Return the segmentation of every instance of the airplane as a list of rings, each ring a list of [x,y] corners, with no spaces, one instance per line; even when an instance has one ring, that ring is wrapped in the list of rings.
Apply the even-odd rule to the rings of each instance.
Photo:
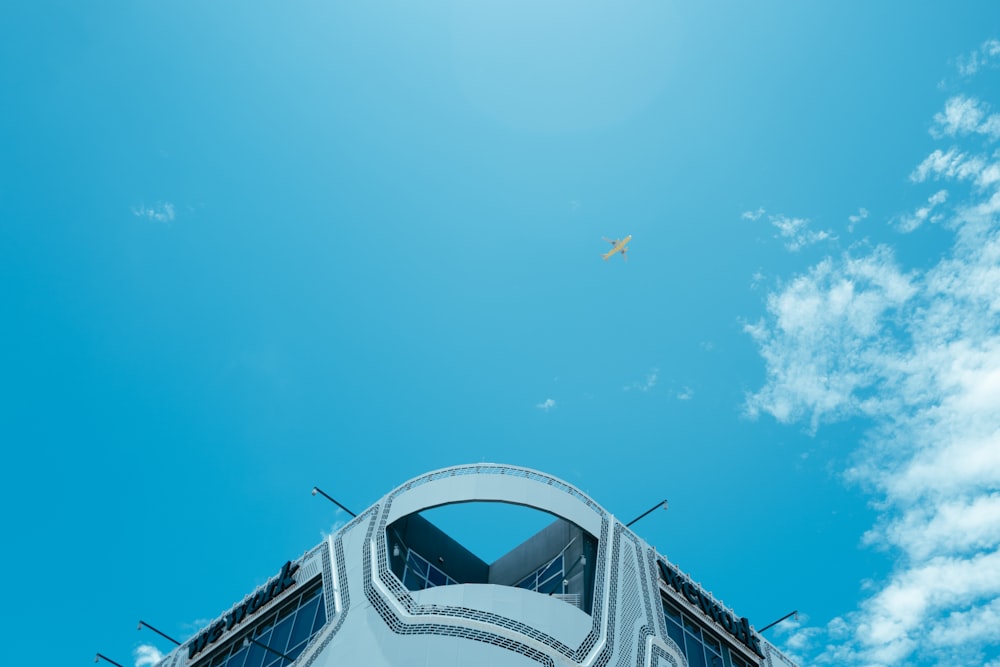
[[[631,234],[622,239],[617,239],[613,240],[606,237],[602,237],[614,246],[608,253],[602,255],[603,259],[607,260],[616,253],[621,252],[622,257],[627,261],[627,251],[628,249],[627,244],[633,239]]]

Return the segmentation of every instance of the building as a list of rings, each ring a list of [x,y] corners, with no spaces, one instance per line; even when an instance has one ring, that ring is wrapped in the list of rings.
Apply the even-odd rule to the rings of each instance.
[[[281,565],[271,579],[228,609],[160,662],[158,667],[371,667],[394,666],[521,666],[794,667],[793,663],[757,634],[748,620],[720,602],[581,491],[560,480],[537,471],[505,465],[481,464],[454,467],[427,473],[396,488],[301,558]],[[474,501],[502,502],[535,508],[553,515],[553,522],[491,564],[485,562],[420,514],[441,505]]]

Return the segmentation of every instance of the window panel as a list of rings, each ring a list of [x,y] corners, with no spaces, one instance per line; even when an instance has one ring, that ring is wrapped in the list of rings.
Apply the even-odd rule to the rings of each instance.
[[[255,644],[251,644],[247,651],[247,657],[243,667],[262,667],[263,662],[266,652],[263,648]]]
[[[298,611],[295,618],[294,624],[288,644],[292,648],[307,639],[313,624],[317,606],[319,602],[319,598],[314,598]]]
[[[428,576],[428,586],[440,586],[446,584],[446,577],[443,572],[442,572],[435,567],[431,566]]]
[[[680,625],[668,618],[667,621],[667,629],[669,637],[674,640],[681,649],[684,650],[685,643],[684,638],[684,633]]]
[[[226,665],[226,667],[244,667],[244,664],[247,651],[245,647],[240,646],[238,650],[232,652]]]
[[[548,581],[539,585],[538,592],[544,594],[552,594],[561,592],[562,586],[562,579],[559,577],[554,577]]]
[[[424,580],[413,570],[408,567],[404,573],[403,582],[405,589],[412,591],[421,590],[424,586]]]
[[[316,634],[319,630],[326,622],[325,605],[323,602],[321,602],[314,622],[311,634]]]
[[[413,551],[409,550],[407,558],[407,566],[415,571],[420,577],[427,577],[428,562]]]
[[[691,635],[688,635],[689,649],[687,655],[688,663],[689,667],[708,667],[705,659],[703,647],[700,642],[692,639]]]
[[[271,635],[271,640],[268,645],[276,650],[283,653],[287,647],[289,635],[294,621],[294,616],[287,616],[284,620],[275,627]]]
[[[676,642],[684,654],[690,667],[752,667],[752,665],[738,657],[730,648],[708,629],[702,627],[701,623],[686,612],[682,612],[664,597],[662,603],[668,636]]]
[[[563,566],[563,559],[561,555],[553,561],[544,571],[539,577],[540,581],[545,581],[554,576],[562,576]]]

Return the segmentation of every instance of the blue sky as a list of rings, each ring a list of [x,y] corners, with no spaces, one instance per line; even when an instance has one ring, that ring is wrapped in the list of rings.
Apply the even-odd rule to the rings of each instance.
[[[83,664],[99,651],[126,665],[143,665],[172,646],[135,626],[139,619],[184,638],[342,523],[345,516],[308,491],[317,484],[356,512],[414,475],[459,462],[498,461],[541,469],[580,487],[626,521],[665,496],[671,507],[635,525],[641,536],[759,627],[797,608],[801,615],[765,635],[805,665],[1000,665],[1000,115],[1000,10],[994,2],[918,3],[903,12],[890,3],[589,3],[569,2],[386,3],[68,2],[8,0],[0,9],[0,370],[0,433],[7,459],[3,504],[10,664]],[[629,261],[601,262],[605,236],[634,235]]]

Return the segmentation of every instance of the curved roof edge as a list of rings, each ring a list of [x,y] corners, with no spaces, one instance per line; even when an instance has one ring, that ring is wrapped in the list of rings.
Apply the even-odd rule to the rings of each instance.
[[[601,522],[610,517],[609,513],[586,494],[563,480],[531,468],[493,463],[477,463],[446,467],[417,476],[395,488],[384,497],[390,506],[389,522],[406,515],[443,505],[472,501],[505,502],[528,506],[560,516],[595,534],[599,534]]]

